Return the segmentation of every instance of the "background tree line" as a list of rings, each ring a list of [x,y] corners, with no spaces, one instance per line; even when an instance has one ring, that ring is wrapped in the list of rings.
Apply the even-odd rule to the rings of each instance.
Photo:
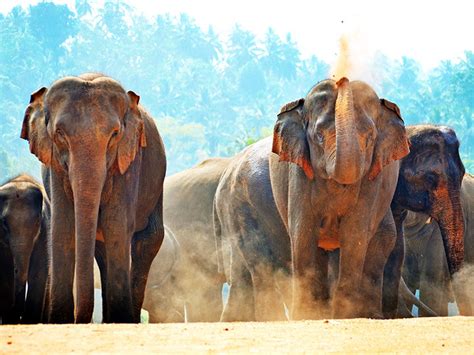
[[[262,40],[237,25],[229,37],[222,41],[211,28],[203,31],[189,16],[183,14],[178,17],[162,15],[151,21],[138,14],[124,1],[106,1],[103,7],[97,10],[92,9],[86,0],[76,0],[74,13],[67,6],[43,2],[24,10],[18,6],[0,19],[0,181],[20,172],[28,172],[39,177],[39,162],[29,153],[27,143],[19,138],[24,110],[32,92],[41,87],[50,85],[56,78],[90,71],[101,72],[119,80],[125,88],[135,90],[141,97],[141,102],[152,114],[165,141],[169,164],[168,175],[187,168],[207,157],[231,155],[258,139],[271,133],[278,109],[285,103],[304,96],[312,85],[328,76],[329,65],[317,57],[303,58],[290,35],[282,39],[270,27]],[[373,70],[381,74],[376,89],[379,95],[397,103],[407,124],[430,122],[454,127],[461,141],[462,157],[467,169],[474,173],[474,85],[474,52],[467,51],[459,62],[445,61],[426,74],[422,71],[419,63],[407,56],[397,61],[378,54]]]

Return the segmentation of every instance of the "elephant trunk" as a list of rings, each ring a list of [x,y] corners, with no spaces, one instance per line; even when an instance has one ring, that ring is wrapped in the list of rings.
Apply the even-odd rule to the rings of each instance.
[[[21,316],[24,312],[26,291],[26,284],[28,275],[29,263],[29,257],[31,253],[31,249],[29,253],[18,253],[14,253],[14,277],[15,299],[14,308],[15,318],[18,322]]]
[[[332,179],[341,184],[352,184],[359,180],[362,176],[364,166],[363,165],[364,156],[359,143],[355,119],[355,114],[352,90],[348,79],[344,77],[337,82],[338,92],[335,108],[335,122],[336,140],[335,149],[328,164],[327,172]]]
[[[14,268],[13,269],[14,275],[13,279],[14,285],[14,313],[15,321],[19,321],[24,312],[25,303],[26,287],[28,276],[30,257],[32,253],[35,235],[29,235],[27,230],[16,231],[22,235],[17,234],[12,240],[10,245]],[[34,225],[33,220],[30,225]]]
[[[448,263],[450,274],[452,275],[460,269],[462,265],[464,257],[464,223],[463,214],[460,197],[460,192],[449,188],[446,183],[441,183],[434,192],[434,197],[435,201],[433,205],[433,212],[432,217],[438,221],[441,232],[445,251]]]
[[[75,315],[76,323],[90,323],[92,318],[94,299],[93,265],[99,208],[102,191],[106,175],[106,170],[105,153],[103,158],[96,154],[95,156],[90,151],[77,154],[77,158],[71,154],[71,163],[69,171],[74,200],[75,222],[75,282],[76,286]]]

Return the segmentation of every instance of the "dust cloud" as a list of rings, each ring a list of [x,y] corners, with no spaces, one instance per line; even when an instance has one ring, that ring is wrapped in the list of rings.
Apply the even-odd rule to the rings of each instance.
[[[456,301],[459,311],[460,315],[474,315],[474,264],[465,264],[458,272],[453,275],[453,284],[454,292],[456,297]]]
[[[381,89],[381,85],[386,74],[383,67],[377,65],[377,53],[376,49],[371,47],[369,36],[359,29],[354,29],[341,35],[339,42],[339,47],[335,61],[330,67],[329,78],[336,80],[336,81],[343,77],[347,77],[351,80],[361,80],[372,86],[377,93]]]

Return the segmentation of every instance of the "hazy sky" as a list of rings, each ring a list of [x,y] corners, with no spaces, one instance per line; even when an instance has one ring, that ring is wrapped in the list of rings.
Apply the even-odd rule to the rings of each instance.
[[[172,14],[187,13],[201,26],[206,28],[211,24],[219,35],[226,36],[236,23],[262,37],[268,27],[272,27],[277,33],[284,36],[289,32],[305,57],[314,54],[330,63],[335,61],[339,37],[344,33],[348,34],[354,51],[362,56],[370,56],[374,51],[379,50],[389,56],[395,58],[405,55],[415,58],[427,69],[436,65],[440,60],[460,58],[465,50],[474,50],[474,28],[472,16],[474,12],[474,2],[469,0],[432,1],[424,0],[371,1],[365,0],[350,1],[342,0],[337,1],[279,0],[267,1],[249,0],[127,0],[133,7],[149,16],[167,12]],[[39,0],[0,0],[0,10],[3,14],[16,5],[36,4]],[[74,0],[56,0],[57,3],[66,3],[73,9]],[[94,6],[102,5],[103,0],[89,1]]]

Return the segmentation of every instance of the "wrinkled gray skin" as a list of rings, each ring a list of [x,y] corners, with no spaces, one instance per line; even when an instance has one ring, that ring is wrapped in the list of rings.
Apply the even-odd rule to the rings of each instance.
[[[324,318],[329,297],[327,252],[317,246],[330,250],[341,246],[339,275],[332,307],[332,317],[339,318],[381,316],[383,266],[395,242],[396,230],[389,206],[396,186],[399,166],[397,160],[409,153],[404,126],[396,105],[385,100],[380,100],[369,86],[361,82],[350,82],[344,78],[337,83],[331,80],[320,82],[312,89],[305,99],[285,105],[278,116],[273,139],[266,139],[249,147],[234,159],[222,177],[216,192],[215,203],[215,232],[218,243],[228,240],[232,247],[230,281],[232,285],[227,306],[223,313],[222,320],[275,319],[284,318],[280,297],[275,292],[273,274],[278,278],[291,271],[292,287],[291,318]],[[289,293],[286,286],[279,288],[283,294]]]
[[[222,299],[221,295],[224,278],[219,274],[218,269],[212,218],[212,202],[221,175],[230,162],[229,158],[213,158],[204,161],[194,167],[166,178],[164,185],[164,221],[176,239],[176,244],[163,245],[163,253],[160,251],[150,270],[149,281],[146,291],[144,308],[150,312],[150,322],[182,321],[184,304],[187,310],[187,322],[203,322],[218,321],[222,310]],[[162,287],[156,287],[162,278],[163,272],[158,265],[159,263],[170,265],[173,261],[174,265]],[[178,255],[178,260],[172,261]]]
[[[42,186],[32,178],[26,175],[21,175],[0,186],[0,319],[3,324],[10,323],[38,323],[43,321],[43,311],[46,300],[46,287],[48,271],[48,261],[47,246],[49,234],[50,204]],[[28,281],[28,292],[26,292],[26,285]]]
[[[409,212],[404,223],[404,232],[406,243],[406,254],[403,269],[403,276],[411,290],[420,289],[420,299],[440,315],[448,316],[448,302],[456,301],[461,315],[470,316],[474,315],[474,292],[473,288],[474,270],[474,176],[465,174],[462,182],[461,195],[461,201],[464,214],[464,264],[459,273],[454,275],[454,286],[451,280],[441,233],[438,223],[427,215],[422,213]],[[420,316],[424,316],[424,312],[419,312]]]
[[[181,249],[179,244],[175,237],[168,227],[165,224],[165,236],[161,247],[151,266],[144,298],[143,308],[149,312],[149,323],[181,322],[185,321],[185,302],[179,292],[175,285],[178,280],[175,279],[176,269],[181,259]]]
[[[32,94],[25,114],[21,137],[29,141],[31,151],[44,165],[46,170],[44,183],[50,193],[52,213],[51,226],[51,247],[52,259],[49,312],[49,321],[55,323],[90,323],[92,316],[94,298],[93,277],[93,265],[94,253],[101,271],[103,310],[105,322],[139,322],[141,309],[149,268],[161,244],[164,235],[162,213],[162,186],[166,169],[166,161],[163,143],[153,120],[139,104],[139,96],[131,91],[126,92],[118,82],[101,74],[85,74],[78,77],[68,77],[55,81],[49,89],[43,88]],[[73,296],[73,282],[75,282],[75,296]]]
[[[445,126],[421,125],[407,126],[407,133],[410,143],[410,153],[402,160],[397,188],[391,206],[397,226],[398,235],[396,247],[391,254],[385,268],[384,279],[394,282],[401,277],[404,254],[403,222],[407,211],[412,211],[426,213],[439,223],[445,255],[451,275],[460,269],[464,255],[464,243],[463,233],[464,227],[461,203],[461,183],[465,171],[459,155],[459,142],[454,131],[450,128]],[[392,317],[396,316],[398,299],[397,295],[384,288],[384,313]]]

